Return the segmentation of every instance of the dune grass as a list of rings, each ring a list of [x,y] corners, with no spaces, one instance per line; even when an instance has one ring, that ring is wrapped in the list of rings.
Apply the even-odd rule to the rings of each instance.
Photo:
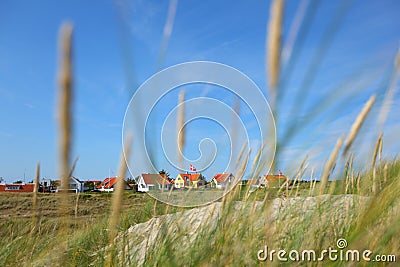
[[[121,217],[117,225],[116,251],[111,261],[108,255],[109,235],[108,216],[113,194],[82,194],[79,199],[78,216],[74,217],[76,196],[69,195],[70,234],[62,241],[57,233],[61,227],[58,211],[61,196],[52,194],[38,194],[37,206],[40,216],[37,231],[31,232],[35,212],[30,200],[34,194],[1,194],[0,199],[3,210],[1,221],[1,230],[0,259],[5,266],[15,265],[26,266],[35,265],[40,266],[48,264],[59,266],[116,265],[125,265],[136,266],[137,261],[128,245],[134,241],[139,242],[146,237],[140,232],[125,236],[124,232],[133,225],[145,222],[153,218],[164,220],[155,231],[156,242],[150,244],[146,252],[145,265],[180,266],[215,266],[228,265],[233,266],[258,265],[257,252],[266,245],[272,249],[313,249],[319,251],[330,246],[335,248],[337,238],[345,238],[352,249],[369,249],[376,253],[395,255],[399,258],[400,244],[398,240],[400,212],[400,161],[378,163],[376,167],[376,177],[380,177],[378,181],[378,193],[372,193],[373,170],[354,175],[355,169],[348,169],[341,180],[327,183],[326,187],[331,194],[319,195],[321,183],[317,183],[313,196],[309,198],[310,188],[306,185],[289,189],[290,196],[285,194],[286,188],[260,189],[246,197],[246,187],[237,187],[217,204],[221,205],[215,216],[206,218],[196,217],[197,211],[189,217],[185,212],[191,209],[171,207],[157,201],[145,194],[126,192],[122,195]],[[171,230],[177,225],[185,224],[190,225],[197,220],[201,220],[201,226],[196,229],[196,237],[189,241],[184,237],[192,235],[191,230]],[[169,221],[161,215],[177,213],[177,220]],[[325,261],[323,264],[340,265],[344,263]],[[57,253],[59,249],[64,246],[68,248],[61,254]],[[318,265],[318,261],[311,264]]]
[[[279,190],[265,189],[259,190],[248,199],[239,196],[245,188],[237,188],[223,199],[215,216],[208,217],[198,210],[198,215],[184,212],[170,220],[164,216],[155,233],[148,233],[150,246],[145,250],[146,256],[142,263],[140,255],[132,255],[134,250],[127,248],[129,241],[146,239],[138,226],[137,232],[121,234],[120,245],[125,261],[115,257],[115,265],[123,265],[128,262],[139,263],[149,266],[159,265],[166,266],[252,266],[260,263],[256,253],[266,245],[271,249],[302,250],[313,249],[318,253],[330,247],[337,249],[336,241],[344,237],[348,243],[347,248],[362,251],[368,249],[372,251],[374,256],[378,254],[395,256],[398,261],[400,249],[398,238],[400,211],[399,191],[400,161],[382,163],[377,169],[380,177],[385,171],[388,178],[386,183],[381,182],[379,193],[372,193],[372,171],[360,174],[361,183],[355,182],[346,186],[348,179],[327,183],[326,188],[330,193],[308,197],[309,189],[290,189],[291,197],[280,194]],[[278,262],[276,259],[268,264],[307,265],[331,265],[356,264],[357,262],[330,261],[327,257],[323,262],[313,261],[300,261]],[[200,227],[191,230],[190,225],[195,226],[196,220],[201,220]],[[347,187],[353,194],[344,194],[343,189]],[[371,265],[375,263],[363,261],[363,265]],[[218,202],[208,208],[212,210]],[[140,227],[149,227],[147,223]],[[349,177],[353,170],[348,171]],[[301,192],[297,196],[294,192]],[[318,187],[314,192],[319,192]]]

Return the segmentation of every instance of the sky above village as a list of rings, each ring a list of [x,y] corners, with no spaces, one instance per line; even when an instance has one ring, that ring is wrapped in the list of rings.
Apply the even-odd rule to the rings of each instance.
[[[41,162],[41,177],[59,178],[58,153],[58,126],[56,118],[57,98],[57,72],[59,64],[58,43],[60,25],[66,21],[72,23],[74,30],[73,42],[74,104],[73,158],[79,158],[74,175],[83,180],[101,180],[110,175],[116,175],[122,150],[122,130],[125,113],[132,96],[142,84],[160,70],[185,62],[196,61],[213,61],[233,67],[248,76],[258,86],[265,98],[269,101],[266,65],[266,40],[270,1],[104,1],[97,1],[6,1],[0,2],[0,177],[9,182],[33,179],[36,163]],[[377,133],[384,131],[384,157],[390,159],[398,157],[400,126],[400,105],[399,82],[393,83],[395,57],[400,44],[400,2],[395,0],[379,1],[300,1],[287,1],[284,12],[281,90],[278,99],[277,133],[283,144],[277,167],[289,176],[293,176],[301,161],[308,155],[309,169],[321,170],[338,138],[346,135],[364,104],[373,94],[377,94],[377,100],[352,149],[359,167],[368,166]],[[185,100],[206,97],[214,99],[233,107],[237,97],[228,90],[209,84],[193,84],[171,90],[156,103],[144,139],[149,146],[157,169],[166,169],[174,178],[178,172],[166,159],[163,149],[172,149],[176,141],[176,118],[166,118],[177,107],[179,91],[185,89]],[[235,128],[224,128],[210,118],[192,120],[187,127],[184,154],[201,169],[207,167],[203,172],[209,181],[215,173],[225,171],[230,151],[240,149],[242,145],[229,143]],[[260,107],[248,107],[242,98],[239,114],[246,131],[251,149],[250,162],[254,157],[256,148],[260,143],[252,112]],[[147,152],[133,147],[132,177],[150,171],[141,162]],[[377,122],[382,108],[390,111],[381,129]],[[297,122],[293,137],[289,140],[285,133],[292,122]],[[213,110],[215,105],[208,104],[196,106],[200,110]],[[391,84],[393,95],[390,101],[384,101]],[[215,148],[217,152],[211,165],[207,165],[213,157]],[[140,114],[140,106],[131,110]],[[163,131],[168,137],[161,143]],[[252,98],[261,98],[255,93]]]

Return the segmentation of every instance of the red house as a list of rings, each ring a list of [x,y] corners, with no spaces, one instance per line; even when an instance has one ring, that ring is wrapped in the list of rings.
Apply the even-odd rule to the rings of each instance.
[[[0,184],[0,192],[33,192],[34,190],[35,184],[28,184],[22,183],[20,184]]]
[[[276,175],[276,174],[269,174],[264,176],[261,182],[261,185],[268,185],[268,187],[279,187],[281,186],[289,180],[285,175],[281,174]]]
[[[117,177],[108,177],[110,178],[106,178],[97,188],[99,191],[110,192],[114,191],[116,183],[117,183],[118,179]],[[132,189],[126,181],[124,180],[125,185],[125,189]]]

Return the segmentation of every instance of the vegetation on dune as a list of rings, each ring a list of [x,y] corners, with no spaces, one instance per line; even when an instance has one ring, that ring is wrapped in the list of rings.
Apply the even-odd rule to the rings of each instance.
[[[58,213],[59,195],[49,194],[39,194],[37,206],[40,216],[39,228],[33,233],[33,208],[31,200],[34,194],[2,193],[0,197],[2,207],[0,259],[5,265],[39,265],[47,264],[84,266],[92,264],[99,266],[106,264],[136,266],[139,258],[146,265],[174,266],[179,265],[209,265],[213,266],[228,265],[255,265],[258,261],[256,253],[266,245],[271,249],[313,249],[317,251],[331,247],[335,248],[337,239],[346,238],[349,249],[370,250],[376,254],[395,255],[399,258],[400,244],[398,239],[400,212],[400,161],[383,162],[377,166],[376,173],[379,178],[378,193],[372,194],[372,170],[361,174],[358,181],[351,182],[352,169],[347,170],[347,179],[328,183],[327,187],[332,194],[319,195],[318,182],[310,197],[311,189],[294,186],[289,191],[289,195],[284,194],[287,189],[260,189],[247,196],[247,187],[237,187],[221,201],[208,206],[192,209],[172,207],[154,200],[146,194],[127,192],[122,195],[121,218],[118,224],[118,233],[115,243],[114,253],[110,253],[108,219],[113,194],[101,194],[87,193],[81,194],[78,200],[78,213],[75,217],[76,195],[69,195],[70,208],[69,212],[71,235],[62,241],[57,234],[60,227],[60,219]],[[65,244],[69,248],[61,254],[57,253]],[[325,264],[342,264],[325,260]],[[134,253],[139,249],[141,257]],[[143,246],[143,241],[147,241],[147,246]]]

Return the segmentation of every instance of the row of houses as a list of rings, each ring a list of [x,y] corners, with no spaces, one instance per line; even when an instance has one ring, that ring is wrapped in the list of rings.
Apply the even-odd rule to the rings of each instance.
[[[207,183],[203,175],[199,173],[182,173],[177,175],[176,179],[170,179],[163,174],[141,174],[140,176],[136,177],[137,189],[140,192],[147,192],[153,190],[163,190],[178,189],[193,188],[191,189],[208,187],[213,188],[224,189],[229,186],[233,184],[234,180],[234,176],[231,174],[219,174],[215,175],[211,181]]]
[[[142,174],[136,178],[137,187],[137,191],[142,192],[147,192],[153,190],[185,189],[186,188],[193,189],[206,187],[220,189],[225,189],[235,185],[239,182],[235,178],[231,173],[220,173],[215,175],[209,183],[207,183],[203,175],[199,173],[184,173],[179,175],[174,179],[168,179],[164,174]],[[289,181],[287,177],[281,173],[277,175],[266,175],[253,179],[247,180],[244,184],[256,187],[278,187]]]
[[[17,183],[9,184],[5,183],[0,185],[0,192],[33,192],[35,189],[35,183]],[[50,179],[43,178],[43,179],[39,181],[38,192],[58,192],[61,186],[61,182],[58,180],[54,181]],[[86,188],[85,186],[85,182],[81,181],[75,177],[70,177],[69,186],[69,190],[76,192],[84,192]]]
[[[234,185],[238,182],[231,173],[220,173],[215,175],[210,182],[206,181],[204,176],[200,173],[181,173],[174,179],[170,179],[164,174],[142,174],[135,178],[132,183],[128,183],[128,181],[124,180],[126,190],[133,190],[141,192],[147,192],[153,190],[190,189],[203,188],[225,189]],[[82,181],[75,177],[70,177],[69,186],[68,190],[75,193],[88,191],[109,192],[113,192],[118,181],[118,177],[109,177],[101,181]],[[277,175],[267,175],[254,179],[249,179],[246,183],[251,186],[260,187],[281,185],[288,180],[283,174]],[[33,183],[20,183],[16,184],[0,184],[0,192],[33,192],[35,187]],[[60,181],[53,181],[49,179],[42,179],[39,183],[38,192],[57,192],[61,190]],[[90,188],[88,185],[91,183]]]

